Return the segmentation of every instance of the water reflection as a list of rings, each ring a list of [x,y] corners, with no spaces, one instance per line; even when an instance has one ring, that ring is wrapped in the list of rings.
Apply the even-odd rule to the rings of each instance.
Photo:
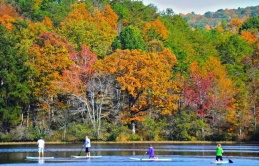
[[[45,159],[40,159],[39,158],[38,163],[41,164],[45,163],[44,160]]]

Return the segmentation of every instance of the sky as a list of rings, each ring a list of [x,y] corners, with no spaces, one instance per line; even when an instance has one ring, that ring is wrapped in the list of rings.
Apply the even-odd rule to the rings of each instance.
[[[243,8],[253,6],[258,6],[259,4],[259,0],[138,0],[143,2],[143,4],[147,5],[152,4],[157,7],[159,11],[165,10],[165,9],[169,8],[173,9],[174,13],[178,14],[180,13],[185,14],[193,12],[196,14],[200,14],[202,15],[207,12],[209,11],[211,12],[215,12],[220,9],[237,9],[238,7]]]

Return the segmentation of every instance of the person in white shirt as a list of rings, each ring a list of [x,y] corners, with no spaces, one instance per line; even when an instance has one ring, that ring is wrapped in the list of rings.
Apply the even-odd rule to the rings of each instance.
[[[90,149],[91,145],[90,140],[87,135],[85,138],[85,141],[83,147],[85,147],[86,157],[90,158]]]
[[[39,157],[44,157],[44,153],[45,143],[44,139],[42,137],[37,141],[38,149]]]

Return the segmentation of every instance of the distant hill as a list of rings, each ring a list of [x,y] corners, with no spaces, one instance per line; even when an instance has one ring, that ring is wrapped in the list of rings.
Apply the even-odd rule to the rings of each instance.
[[[203,15],[193,13],[185,14],[180,14],[187,22],[190,26],[194,27],[198,27],[203,28],[207,25],[210,25],[210,27],[214,27],[221,23],[222,21],[226,21],[228,23],[234,18],[238,18],[244,21],[245,20],[250,17],[259,16],[259,6],[242,8],[234,9],[224,9],[226,10],[220,9],[215,12],[207,12]]]

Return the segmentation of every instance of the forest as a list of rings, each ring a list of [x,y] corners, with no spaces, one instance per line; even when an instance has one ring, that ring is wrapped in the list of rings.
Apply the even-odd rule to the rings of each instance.
[[[205,28],[206,26],[210,26],[214,27],[220,24],[224,24],[226,25],[234,19],[238,19],[237,18],[243,21],[244,21],[250,17],[254,17],[259,15],[259,5],[257,6],[253,6],[244,8],[232,9],[219,9],[216,11],[215,12],[207,11],[204,15],[196,14],[194,12],[186,14],[180,14],[187,22],[190,26],[195,27]]]
[[[82,140],[87,135],[93,140],[102,141],[259,141],[259,14],[241,19],[237,17],[213,25],[209,24],[203,27],[192,27],[183,16],[175,14],[171,8],[158,13],[157,7],[151,4],[146,6],[141,1],[127,0],[0,0],[0,142],[25,141],[34,141],[41,137],[53,141],[71,142]]]

